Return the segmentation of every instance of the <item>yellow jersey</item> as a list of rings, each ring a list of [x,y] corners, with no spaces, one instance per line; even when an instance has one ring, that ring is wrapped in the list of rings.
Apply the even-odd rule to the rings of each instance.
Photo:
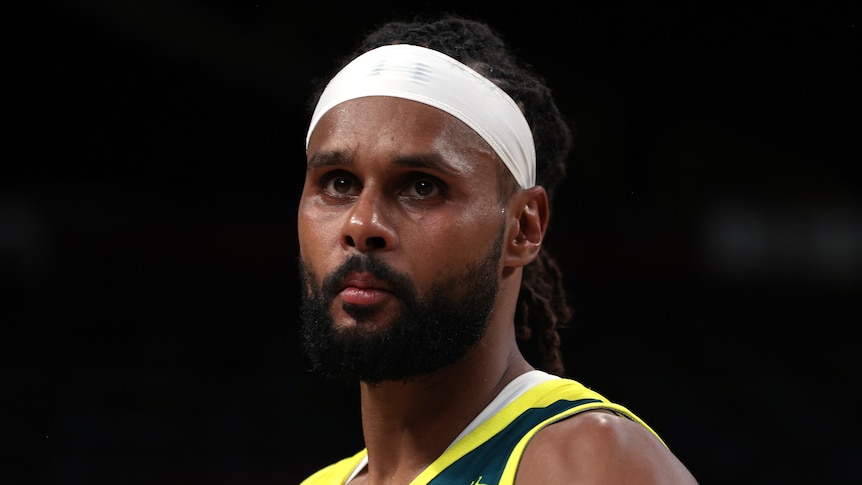
[[[641,424],[661,440],[657,433],[638,417],[621,405],[610,402],[599,394],[570,379],[559,378],[540,382],[519,395],[454,443],[412,481],[409,485],[512,485],[520,459],[528,442],[539,431],[548,425],[585,411],[600,409],[609,410]],[[300,485],[344,485],[367,460],[367,448],[350,457],[345,458],[322,469],[305,479]]]

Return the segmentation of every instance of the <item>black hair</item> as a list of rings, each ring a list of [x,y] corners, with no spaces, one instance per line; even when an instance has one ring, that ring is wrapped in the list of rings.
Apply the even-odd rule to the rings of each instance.
[[[573,126],[561,113],[545,80],[533,71],[531,66],[521,62],[509,48],[502,35],[491,28],[487,23],[453,14],[445,14],[434,19],[420,18],[390,21],[378,26],[363,38],[354,52],[342,58],[336,67],[335,73],[354,58],[369,50],[385,45],[402,43],[423,46],[439,51],[472,68],[504,90],[520,107],[532,131],[537,157],[537,184],[544,187],[550,200],[566,173],[566,166],[572,146]],[[514,321],[519,346],[523,354],[535,367],[560,375],[565,373],[557,329],[568,324],[572,316],[572,310],[568,304],[559,266],[543,247],[535,261],[525,267]],[[508,177],[499,177],[505,185],[500,187],[501,195],[510,194],[517,186],[511,174],[504,170]],[[314,96],[310,99],[309,112],[313,109],[330,75],[327,79],[318,79]]]

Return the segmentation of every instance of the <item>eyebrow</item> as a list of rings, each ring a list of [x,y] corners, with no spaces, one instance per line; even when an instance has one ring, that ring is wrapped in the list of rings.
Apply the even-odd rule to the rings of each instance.
[[[457,175],[461,172],[445,162],[442,156],[436,153],[416,153],[418,154],[400,155],[395,157],[391,160],[391,164],[396,167],[425,169],[440,172],[451,175]],[[355,160],[344,151],[334,150],[336,151],[316,152],[307,163],[307,169],[310,170],[323,167],[334,166],[338,166],[351,167],[355,166]]]
[[[449,164],[445,162],[444,158],[437,153],[420,153],[394,157],[392,161],[393,165],[401,167],[425,169],[442,172],[451,175],[456,175],[461,173]]]
[[[307,169],[309,170],[322,167],[339,165],[354,166],[354,161],[347,154],[341,151],[327,151],[325,152],[316,152],[307,163]]]

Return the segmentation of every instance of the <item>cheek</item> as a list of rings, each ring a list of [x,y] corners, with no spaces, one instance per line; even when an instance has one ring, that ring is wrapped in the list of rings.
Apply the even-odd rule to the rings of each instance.
[[[313,265],[309,268],[319,274],[319,266],[322,262],[323,255],[331,251],[333,244],[337,243],[337,232],[334,228],[335,224],[331,220],[321,217],[319,213],[310,209],[308,205],[303,203],[300,207],[297,218],[297,228],[300,256],[306,265]]]
[[[490,231],[495,234],[503,220],[504,210],[494,201],[489,201],[488,206],[482,207],[474,206],[466,209],[460,214],[458,223],[468,227],[476,229],[478,231]],[[487,208],[492,206],[492,209]]]
[[[493,243],[496,238],[505,219],[504,210],[495,198],[488,197],[476,203],[463,207],[454,219],[449,221],[449,226],[458,233],[453,236],[465,242],[485,254],[485,248]]]
[[[463,211],[455,217],[441,218],[426,218],[412,228],[419,230],[409,237],[402,231],[401,238],[406,244],[410,244],[413,254],[423,255],[414,259],[415,263],[421,265],[423,269],[422,273],[430,275],[435,279],[456,274],[484,259],[492,249],[500,233],[500,229],[503,219],[500,212],[490,212],[486,210]]]

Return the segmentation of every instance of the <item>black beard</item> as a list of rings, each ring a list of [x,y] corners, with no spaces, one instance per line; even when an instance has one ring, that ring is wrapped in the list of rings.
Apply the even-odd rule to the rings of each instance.
[[[300,261],[303,296],[301,308],[301,335],[304,350],[314,369],[328,377],[353,382],[357,380],[372,383],[387,381],[403,381],[431,374],[459,360],[482,338],[496,298],[502,241],[502,231],[488,255],[462,272],[434,285],[427,295],[420,297],[408,276],[398,273],[384,263],[374,253],[350,256],[336,271],[325,278],[321,288],[313,284],[316,280],[307,265]],[[349,272],[366,272],[387,283],[401,304],[401,310],[384,328],[374,329],[363,328],[361,322],[373,314],[376,309],[344,304],[342,308],[360,324],[348,329],[336,329],[329,310],[338,291],[337,285]]]

